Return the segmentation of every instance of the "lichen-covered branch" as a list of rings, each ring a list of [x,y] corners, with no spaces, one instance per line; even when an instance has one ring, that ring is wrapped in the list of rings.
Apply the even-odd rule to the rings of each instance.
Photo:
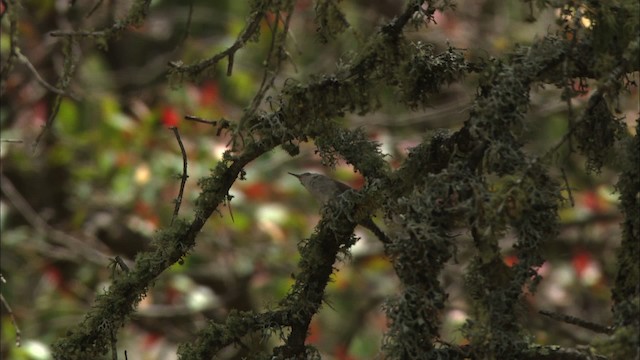
[[[195,80],[202,76],[204,72],[212,67],[225,58],[228,58],[227,76],[231,76],[233,67],[235,53],[242,48],[252,39],[257,39],[259,35],[260,23],[272,4],[272,0],[256,0],[252,2],[251,9],[247,24],[238,36],[235,42],[229,47],[210,58],[202,60],[195,64],[191,65],[185,65],[179,61],[170,63],[170,77],[174,78],[173,82],[179,82],[185,80]]]
[[[622,224],[622,241],[618,253],[618,267],[613,294],[613,301],[618,304],[640,296],[640,270],[637,265],[640,257],[640,167],[640,137],[637,132],[640,128],[640,120],[636,120],[636,135],[623,140],[621,154],[625,169],[621,174],[617,186],[620,192],[620,206],[625,218]]]
[[[331,123],[331,118],[342,112],[344,107],[354,105],[345,101],[342,107],[328,106],[317,108],[317,113],[309,112],[303,117],[299,117],[300,109],[314,109],[318,98],[340,99],[339,92],[343,87],[337,82],[324,80],[308,85],[285,89],[280,98],[281,107],[270,114],[258,114],[252,117],[253,133],[257,138],[246,145],[239,154],[235,155],[228,152],[214,170],[212,176],[199,181],[202,191],[196,203],[195,219],[190,223],[178,220],[172,227],[159,233],[155,240],[155,250],[141,255],[136,259],[136,267],[125,277],[117,279],[106,293],[102,295],[96,300],[96,304],[83,323],[55,345],[56,356],[60,359],[74,359],[97,355],[107,350],[109,334],[111,330],[120,328],[147,290],[150,283],[167,268],[184,257],[194,245],[196,236],[208,218],[226,198],[230,188],[248,163],[279,145],[292,145],[294,140],[303,140],[310,136],[317,136],[322,132],[323,124]],[[298,323],[297,334],[306,333],[304,329],[307,324],[303,321]],[[313,92],[323,89],[321,98]],[[299,343],[299,338],[292,338],[292,343]],[[321,276],[316,273],[300,276]],[[320,111],[325,113],[318,117]],[[305,127],[303,121],[308,121]]]
[[[348,192],[337,201],[330,203],[314,234],[301,245],[301,259],[299,263],[300,270],[296,277],[295,283],[287,296],[279,303],[279,309],[258,314],[254,313],[231,313],[225,324],[212,323],[199,333],[196,341],[183,345],[180,350],[181,359],[196,359],[209,358],[226,346],[234,343],[238,344],[242,336],[255,332],[281,332],[285,328],[291,329],[284,345],[274,350],[274,354],[286,358],[296,358],[310,351],[304,344],[311,319],[318,311],[323,301],[325,288],[333,271],[333,266],[340,252],[344,252],[356,241],[352,234],[355,222],[343,213],[353,213],[358,204],[358,195],[354,192]]]
[[[122,326],[145,294],[153,280],[170,266],[184,257],[195,244],[195,239],[209,217],[225,199],[231,186],[248,163],[275,147],[276,143],[272,143],[270,147],[265,144],[261,146],[255,145],[248,148],[241,154],[232,159],[228,154],[214,169],[211,177],[201,180],[202,192],[198,199],[195,219],[190,224],[183,220],[178,220],[169,228],[160,232],[155,238],[153,251],[139,255],[136,259],[136,267],[124,276],[116,279],[108,290],[97,298],[95,304],[82,323],[54,345],[55,359],[81,359],[94,358],[107,351],[109,332]]]
[[[559,187],[548,173],[547,159],[534,158],[523,151],[530,89],[537,83],[557,83],[564,75],[596,76],[601,80],[613,72],[615,84],[629,64],[602,64],[594,70],[578,54],[593,45],[588,41],[550,36],[516,49],[505,59],[468,64],[461,51],[451,47],[438,54],[433,45],[406,40],[402,30],[417,14],[432,17],[437,5],[411,1],[403,14],[380,29],[358,53],[334,74],[317,75],[307,82],[286,81],[279,94],[271,98],[271,112],[257,110],[272,79],[266,75],[253,105],[234,129],[233,150],[226,152],[209,177],[200,180],[201,191],[192,222],[177,219],[173,225],[156,236],[153,250],[136,258],[136,267],[118,279],[100,296],[82,323],[54,346],[56,359],[91,359],[109,350],[109,336],[123,326],[154,280],[167,268],[187,256],[204,224],[218,207],[229,199],[230,186],[244,175],[244,166],[279,146],[293,156],[298,155],[300,143],[313,139],[325,165],[331,166],[343,158],[368,180],[363,190],[346,192],[323,209],[323,216],[314,234],[302,244],[300,262],[295,284],[276,310],[259,313],[230,313],[225,323],[210,323],[195,340],[179,348],[183,359],[211,358],[228,345],[241,345],[241,337],[256,332],[280,332],[285,343],[272,352],[277,358],[301,358],[318,356],[305,342],[311,319],[321,307],[326,287],[340,253],[346,252],[355,240],[352,234],[356,222],[382,207],[392,241],[385,249],[403,286],[400,294],[385,305],[390,325],[382,347],[389,359],[460,358],[539,358],[588,359],[592,355],[563,348],[532,346],[518,315],[523,286],[533,290],[540,279],[536,271],[543,261],[541,250],[556,235]],[[362,130],[345,130],[335,120],[349,113],[366,114],[378,108],[380,91],[392,89],[399,103],[409,108],[425,107],[442,86],[461,80],[467,72],[482,70],[479,90],[469,117],[460,130],[452,133],[439,132],[412,150],[399,170],[392,172],[377,143],[369,140]],[[639,252],[638,171],[625,171],[620,178],[625,232],[614,296],[619,338],[626,339],[639,325],[622,319],[638,314],[638,272],[631,269]],[[472,237],[475,253],[467,269],[465,289],[471,301],[471,318],[463,330],[470,344],[461,347],[440,342],[440,318],[448,297],[438,277],[457,250],[454,229],[467,229]],[[257,34],[260,21],[276,2],[254,1],[248,23],[232,46],[211,58],[190,66],[174,63],[172,73],[194,79],[224,58],[229,58],[229,72],[235,53]],[[510,229],[517,236],[513,249],[518,262],[508,267],[503,260],[499,241]],[[615,120],[601,95],[589,124],[615,127]],[[332,1],[319,2],[319,13],[323,26],[330,26],[329,15],[340,21],[339,10]],[[624,143],[631,155],[625,168],[639,161],[640,143],[637,137]],[[628,39],[622,58],[635,59],[633,39]],[[272,47],[283,46],[286,29],[278,40],[274,33]],[[335,36],[342,28],[326,29],[326,36]],[[282,54],[276,52],[275,69]]]

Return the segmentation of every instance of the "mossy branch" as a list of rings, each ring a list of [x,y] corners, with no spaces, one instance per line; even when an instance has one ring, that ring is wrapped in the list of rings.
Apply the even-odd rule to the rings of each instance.
[[[223,348],[234,343],[238,345],[243,336],[256,332],[284,332],[283,328],[290,328],[284,345],[274,349],[274,355],[283,358],[303,358],[309,349],[304,344],[311,319],[318,311],[324,298],[324,292],[334,268],[333,266],[340,252],[346,251],[355,241],[352,234],[356,222],[348,220],[353,217],[345,214],[354,214],[359,202],[356,192],[349,192],[335,201],[330,202],[314,233],[309,239],[304,241],[301,247],[301,259],[298,266],[300,270],[296,276],[296,280],[288,295],[280,302],[279,309],[258,314],[254,313],[231,313],[224,324],[212,323],[199,333],[196,340],[180,348],[181,359],[197,359],[210,358]]]
[[[298,144],[314,138],[323,160],[330,166],[342,157],[367,177],[367,185],[361,193],[348,192],[327,207],[315,234],[301,246],[300,270],[289,294],[280,302],[278,310],[261,313],[232,313],[224,324],[211,323],[194,342],[181,346],[183,358],[207,358],[251,332],[290,329],[284,345],[273,350],[276,357],[301,358],[312,351],[304,344],[311,317],[319,310],[335,260],[355,242],[351,235],[363,203],[371,200],[384,209],[394,243],[387,248],[397,274],[404,286],[402,293],[385,306],[391,323],[383,345],[390,358],[491,358],[590,358],[558,347],[532,347],[517,316],[524,285],[534,290],[539,278],[535,270],[542,264],[541,248],[556,235],[559,190],[543,163],[523,152],[524,119],[529,105],[529,93],[534,83],[554,82],[568,73],[561,65],[571,59],[572,71],[581,76],[594,76],[574,58],[578,50],[588,48],[590,43],[549,36],[527,47],[519,47],[503,61],[493,60],[472,68],[455,48],[436,55],[429,44],[411,43],[402,36],[402,30],[420,8],[418,2],[411,2],[404,13],[381,30],[354,59],[336,74],[317,76],[308,83],[287,82],[272,104],[273,112],[251,113],[234,135],[244,139],[242,148],[226,153],[210,177],[200,180],[201,189],[193,222],[179,221],[155,237],[155,250],[138,256],[135,269],[115,280],[110,289],[98,299],[83,323],[55,346],[56,359],[94,358],[108,351],[109,335],[122,326],[158,275],[188,254],[207,219],[228,197],[229,190],[248,163],[279,146],[295,156]],[[412,108],[428,105],[430,96],[471,70],[483,69],[480,89],[469,118],[460,130],[451,134],[440,133],[412,150],[406,163],[395,173],[391,173],[376,143],[366,139],[362,131],[344,130],[334,121],[347,112],[364,114],[375,109],[379,89],[386,86],[399,90],[401,103]],[[466,275],[466,289],[472,301],[474,319],[463,329],[471,344],[463,348],[439,344],[439,317],[448,296],[437,279],[447,262],[455,256],[457,248],[451,229],[462,226],[471,230],[476,252]],[[638,173],[631,171],[620,177],[625,215],[623,251],[638,254],[638,203]],[[637,330],[637,324],[620,320],[627,315],[638,315],[638,288],[631,285],[638,272],[624,275],[635,262],[621,255],[621,266],[614,293],[618,323]],[[254,8],[250,23],[232,47],[190,69],[196,75],[224,57],[230,57],[251,37],[266,8]],[[513,249],[519,262],[510,267],[503,263],[498,241],[510,227],[518,237]],[[637,134],[627,151],[640,150]]]
[[[233,67],[235,53],[246,45],[250,41],[259,37],[260,24],[266,13],[272,5],[272,0],[256,0],[251,3],[251,8],[247,24],[240,33],[234,43],[229,47],[208,59],[204,59],[192,65],[185,65],[180,61],[169,63],[170,69],[169,76],[172,82],[176,83],[186,80],[194,81],[202,77],[204,72],[214,66],[223,59],[228,58],[227,76],[231,76]]]
[[[79,359],[98,356],[108,350],[110,332],[121,327],[144,295],[150,285],[164,270],[184,257],[195,244],[195,239],[209,217],[225,200],[229,190],[247,164],[279,145],[286,144],[296,139],[305,139],[309,136],[317,136],[319,128],[308,126],[299,128],[300,119],[294,116],[299,112],[299,108],[313,108],[316,98],[312,92],[325,82],[298,87],[292,92],[283,91],[281,108],[270,114],[255,115],[255,122],[261,125],[254,127],[254,134],[258,139],[249,143],[236,156],[228,151],[213,171],[212,175],[199,181],[202,191],[196,202],[195,219],[190,223],[178,219],[173,226],[155,236],[153,251],[139,255],[136,261],[136,267],[124,277],[117,279],[104,295],[99,296],[93,308],[87,315],[83,323],[54,345],[55,359]],[[300,318],[291,344],[300,344],[300,334],[306,333],[305,328],[308,324]],[[339,87],[334,87],[331,93],[337,99]],[[320,232],[322,238],[334,236]],[[306,276],[325,276],[310,273]],[[330,117],[324,116],[325,122]],[[330,250],[326,259],[332,254]],[[331,262],[335,261],[335,255]]]

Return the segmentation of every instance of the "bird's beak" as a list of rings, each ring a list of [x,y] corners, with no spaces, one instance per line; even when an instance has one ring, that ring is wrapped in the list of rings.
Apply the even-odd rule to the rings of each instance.
[[[289,174],[296,177],[296,178],[300,178],[300,175],[289,172],[287,173]]]

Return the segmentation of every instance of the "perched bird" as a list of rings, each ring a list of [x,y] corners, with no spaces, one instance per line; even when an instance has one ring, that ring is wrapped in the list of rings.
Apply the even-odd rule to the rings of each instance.
[[[323,207],[330,199],[331,199],[352,188],[351,187],[343,183],[330,178],[324,175],[313,173],[294,174],[289,172],[289,174],[298,178],[300,182]],[[368,218],[358,223],[369,230],[380,239],[383,243],[388,244],[390,241],[384,232],[373,222],[371,218]]]

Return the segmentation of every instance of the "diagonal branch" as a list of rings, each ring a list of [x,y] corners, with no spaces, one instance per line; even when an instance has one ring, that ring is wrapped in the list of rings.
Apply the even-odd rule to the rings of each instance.
[[[229,190],[237,178],[242,175],[246,165],[280,145],[291,144],[293,140],[307,141],[307,137],[315,137],[319,135],[318,129],[332,125],[332,118],[346,111],[355,111],[348,99],[341,99],[342,103],[334,108],[317,103],[318,92],[322,92],[328,99],[340,99],[344,87],[364,85],[359,83],[339,84],[338,80],[325,78],[306,86],[297,86],[283,91],[280,97],[282,106],[270,114],[254,115],[247,123],[256,125],[252,129],[260,140],[250,142],[238,153],[226,152],[210,176],[199,181],[202,190],[196,202],[195,218],[189,223],[178,218],[172,226],[158,233],[154,240],[154,249],[137,257],[135,269],[116,279],[108,290],[98,297],[92,309],[81,323],[53,346],[56,359],[79,359],[94,358],[109,350],[109,335],[113,329],[118,329],[123,326],[152,283],[163,271],[186,256],[195,244],[195,239],[208,219],[227,198]],[[332,271],[337,252],[348,247],[347,237],[351,234],[355,225],[342,217],[320,226],[321,233],[309,241],[300,264],[302,270],[298,284],[281,305],[286,307],[299,300],[304,304],[302,314],[295,312],[291,337],[281,351],[288,353],[299,353],[303,351],[304,339],[310,319],[320,306],[326,283]],[[368,51],[361,59],[359,63],[381,61],[375,49]],[[242,37],[215,61],[232,54],[244,44]],[[358,74],[361,79],[373,76],[375,68],[360,68]],[[197,72],[207,67],[207,63],[201,63],[189,68]],[[309,263],[314,256],[309,254],[321,254],[319,263]],[[301,118],[299,109],[311,109]],[[307,122],[314,126],[300,127],[301,122]],[[251,17],[258,23],[256,12]],[[378,167],[370,173],[379,174]],[[248,27],[242,34],[249,33]],[[347,78],[349,72],[342,75]],[[399,33],[403,28],[396,28]]]
[[[225,324],[212,323],[199,333],[195,341],[182,345],[179,351],[182,360],[212,358],[219,351],[232,344],[240,344],[240,339],[247,334],[260,331],[268,332],[290,327],[290,333],[284,345],[274,350],[274,355],[279,355],[285,358],[298,358],[306,353],[305,341],[311,319],[315,315],[322,304],[325,288],[329,282],[338,253],[350,247],[355,241],[351,235],[356,224],[348,220],[348,216],[334,216],[330,214],[345,213],[354,213],[357,206],[355,202],[345,199],[339,203],[335,201],[329,204],[330,209],[317,226],[317,232],[307,240],[301,251],[300,272],[296,277],[296,281],[286,298],[281,301],[279,309],[258,314],[252,313],[232,313],[228,316]]]
[[[172,68],[170,72],[189,79],[195,79],[203,72],[215,65],[224,58],[228,58],[227,76],[231,76],[233,67],[235,53],[243,47],[251,38],[255,36],[259,30],[259,26],[261,21],[264,17],[271,2],[269,0],[262,2],[257,2],[258,5],[252,11],[246,26],[238,36],[236,40],[231,46],[210,58],[202,60],[195,64],[191,65],[185,65],[180,61],[170,62],[169,65]]]

